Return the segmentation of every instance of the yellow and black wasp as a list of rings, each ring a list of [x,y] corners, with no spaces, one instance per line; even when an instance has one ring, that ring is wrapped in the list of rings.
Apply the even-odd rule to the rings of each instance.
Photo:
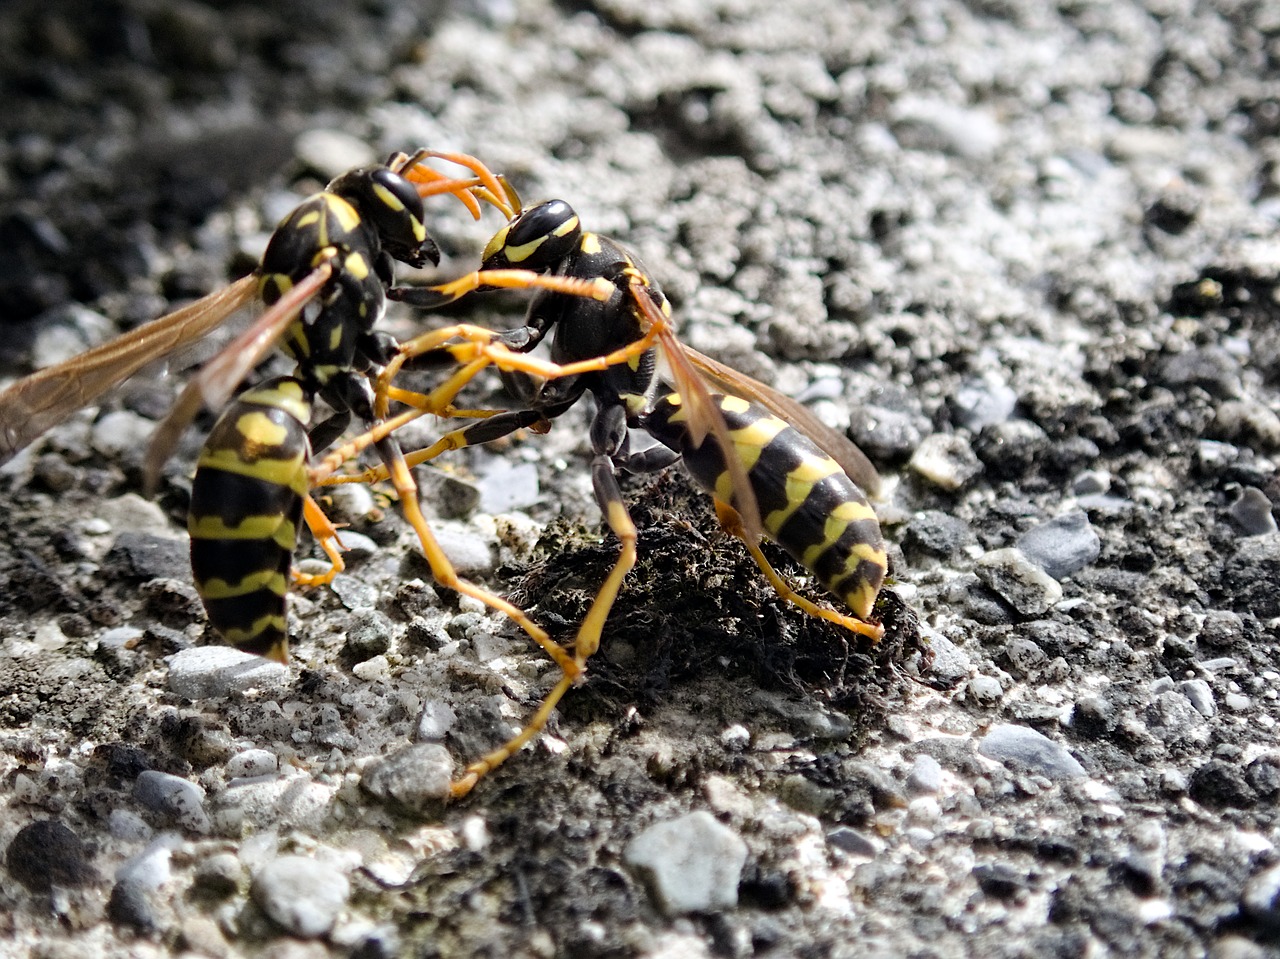
[[[424,151],[345,173],[286,215],[273,234],[257,271],[225,288],[82,355],[16,382],[0,395],[0,462],[152,361],[205,335],[257,295],[269,306],[261,317],[194,377],[157,430],[146,459],[147,481],[152,488],[181,433],[203,406],[219,407],[277,343],[296,364],[293,374],[270,381],[243,394],[221,414],[202,451],[191,496],[189,523],[194,578],[212,625],[234,645],[282,661],[287,661],[285,598],[300,519],[305,519],[333,563],[327,574],[296,578],[305,585],[328,583],[341,568],[335,529],[310,497],[308,470],[312,449],[324,449],[337,439],[353,417],[372,427],[377,421],[371,378],[395,352],[395,342],[375,328],[384,311],[395,260],[416,267],[438,263],[438,249],[426,230],[423,199],[443,192],[456,196],[479,217],[479,197],[501,195],[504,187],[482,163],[467,155]],[[511,617],[538,642],[548,642],[545,633],[514,605],[458,577],[423,518],[413,478],[393,435],[374,442],[437,581]],[[431,157],[464,165],[475,176],[452,179],[421,163]],[[312,426],[313,404],[320,397],[335,413]]]
[[[863,491],[878,492],[879,476],[861,451],[794,400],[683,345],[671,329],[669,303],[637,258],[616,241],[582,229],[575,211],[562,200],[549,201],[520,212],[513,196],[511,219],[486,247],[480,270],[442,286],[393,291],[391,295],[419,306],[433,306],[478,290],[506,287],[538,289],[521,328],[490,334],[488,352],[480,356],[480,335],[465,344],[444,345],[455,326],[407,341],[382,373],[382,391],[417,408],[387,421],[385,429],[438,405],[389,386],[403,362],[442,347],[468,363],[462,377],[507,349],[517,354],[533,349],[551,332],[550,362],[500,363],[504,381],[525,405],[447,434],[432,446],[407,456],[415,465],[448,450],[492,441],[522,428],[544,429],[588,392],[596,399],[596,412],[590,428],[593,485],[599,506],[622,548],[575,637],[572,651],[544,643],[564,673],[525,728],[505,745],[470,765],[453,787],[458,796],[538,734],[561,697],[578,680],[599,645],[605,622],[626,575],[635,563],[637,535],[615,476],[618,469],[639,472],[661,469],[682,458],[696,482],[713,495],[721,526],[742,540],[778,595],[806,611],[876,641],[884,631],[873,619],[874,603],[888,567],[878,521]],[[781,545],[853,613],[847,615],[801,597],[773,568],[759,547],[762,535]],[[590,296],[551,287],[550,279],[591,281]],[[662,444],[632,451],[629,434],[638,428]],[[662,385],[657,373],[659,350],[669,366],[673,388]],[[312,478],[328,483],[334,460]],[[380,479],[385,471],[375,469],[351,480]]]

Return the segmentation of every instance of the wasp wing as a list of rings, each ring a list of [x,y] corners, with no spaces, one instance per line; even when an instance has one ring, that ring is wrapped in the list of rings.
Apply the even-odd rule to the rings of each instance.
[[[731,454],[735,447],[722,414],[712,397],[706,382],[690,358],[690,351],[676,337],[669,318],[659,305],[639,276],[631,284],[632,294],[650,328],[657,323],[662,327],[659,342],[674,384],[689,414],[689,432],[695,445],[701,445],[708,435],[712,435],[722,451],[733,492],[733,507],[741,518],[747,542],[758,543],[764,533],[756,497],[749,480],[747,468],[738,456]]]
[[[192,378],[153,435],[144,464],[145,489],[151,494],[156,489],[163,465],[170,457],[182,433],[203,407],[219,408],[228,401],[236,388],[272,348],[310,300],[321,291],[332,275],[333,265],[325,262],[292,287],[251,326],[237,337]]]
[[[801,403],[754,379],[689,347],[684,347],[685,354],[694,366],[719,389],[763,405],[804,434],[837,462],[848,476],[870,497],[876,498],[881,490],[881,479],[875,467],[863,452],[848,438],[823,422]]]
[[[226,287],[59,364],[38,371],[14,383],[0,394],[0,464],[76,411],[92,403],[146,365],[202,338],[252,299],[256,288],[256,276],[247,276]]]

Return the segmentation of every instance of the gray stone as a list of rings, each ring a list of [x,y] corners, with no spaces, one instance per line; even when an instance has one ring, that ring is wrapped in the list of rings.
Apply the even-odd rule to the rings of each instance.
[[[1032,528],[1017,538],[1016,545],[1029,559],[1038,564],[1055,580],[1061,580],[1094,562],[1100,553],[1100,539],[1089,523],[1087,515],[1081,511],[1074,511]]]
[[[948,434],[933,434],[922,441],[911,458],[909,464],[910,468],[925,479],[944,490],[956,491],[982,471],[982,465],[969,444],[961,437]]]
[[[978,559],[975,565],[975,573],[984,584],[1008,603],[1019,614],[1025,617],[1040,616],[1062,599],[1062,587],[1039,566],[1029,560],[1018,548],[1006,548],[988,552]]]
[[[435,743],[419,743],[404,748],[369,765],[361,778],[361,787],[382,801],[392,801],[410,811],[421,812],[434,807],[441,801],[449,796],[453,765],[452,757],[444,747]]]
[[[1030,728],[1011,724],[1001,724],[990,728],[978,744],[978,752],[985,757],[1006,764],[1012,763],[1030,772],[1040,774],[1051,780],[1061,780],[1085,777],[1086,773],[1083,767],[1064,747]]]
[[[148,770],[141,773],[134,782],[133,797],[145,807],[168,818],[173,823],[183,828],[202,833],[209,832],[210,822],[204,808],[205,793],[201,787],[185,779],[155,770]]]
[[[267,863],[256,873],[251,889],[252,898],[270,918],[292,934],[304,938],[314,938],[325,935],[334,925],[350,894],[350,884],[347,878],[334,867],[306,856],[282,856]]]
[[[169,658],[168,684],[171,691],[187,699],[196,700],[228,696],[252,689],[271,691],[284,688],[290,680],[290,670],[282,664],[228,647],[208,646],[182,650]]]
[[[746,844],[736,832],[719,822],[709,812],[700,811],[650,826],[631,841],[624,850],[624,862],[643,876],[660,909],[669,916],[734,908],[737,903],[737,889],[748,852]]]

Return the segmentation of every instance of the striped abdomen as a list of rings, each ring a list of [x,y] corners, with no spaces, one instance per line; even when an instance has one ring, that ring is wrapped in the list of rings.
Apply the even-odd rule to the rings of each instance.
[[[733,396],[713,395],[755,496],[764,532],[813,574],[860,619],[868,619],[887,570],[887,559],[878,521],[863,492],[831,458],[802,433],[761,406]],[[661,397],[643,421],[643,428],[665,445],[681,453],[688,470],[698,484],[724,502],[734,506],[731,476],[716,438],[710,434],[699,447],[693,447],[678,393]]]
[[[231,645],[283,662],[287,661],[286,593],[307,484],[309,400],[299,380],[284,376],[242,394],[219,418],[202,451],[192,489],[189,525],[193,577],[211,623]]]

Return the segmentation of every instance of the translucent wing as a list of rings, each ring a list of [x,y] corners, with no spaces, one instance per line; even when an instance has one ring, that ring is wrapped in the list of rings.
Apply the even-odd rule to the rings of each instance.
[[[40,435],[129,378],[142,367],[202,338],[252,299],[256,290],[257,279],[252,275],[62,363],[40,370],[12,384],[0,396],[0,464],[9,459]]]
[[[690,351],[676,337],[669,320],[638,276],[631,284],[632,293],[650,327],[659,323],[663,328],[659,341],[676,387],[689,414],[689,430],[695,444],[700,445],[708,435],[713,435],[725,454],[724,458],[733,488],[733,507],[741,517],[744,533],[749,543],[760,542],[763,531],[757,500],[747,475],[747,469],[737,456],[729,455],[734,446],[721,412],[711,397],[707,384],[690,358]]]
[[[761,404],[804,434],[837,462],[845,472],[869,497],[876,498],[881,488],[881,479],[875,467],[861,450],[843,434],[825,424],[804,405],[764,384],[689,347],[685,347],[684,351],[690,362],[722,391]]]
[[[203,407],[220,407],[228,401],[236,388],[278,341],[306,304],[322,289],[333,273],[332,263],[325,262],[292,287],[250,327],[237,337],[192,378],[153,435],[144,466],[145,487],[148,493],[154,492],[164,464],[172,454],[182,433]]]

